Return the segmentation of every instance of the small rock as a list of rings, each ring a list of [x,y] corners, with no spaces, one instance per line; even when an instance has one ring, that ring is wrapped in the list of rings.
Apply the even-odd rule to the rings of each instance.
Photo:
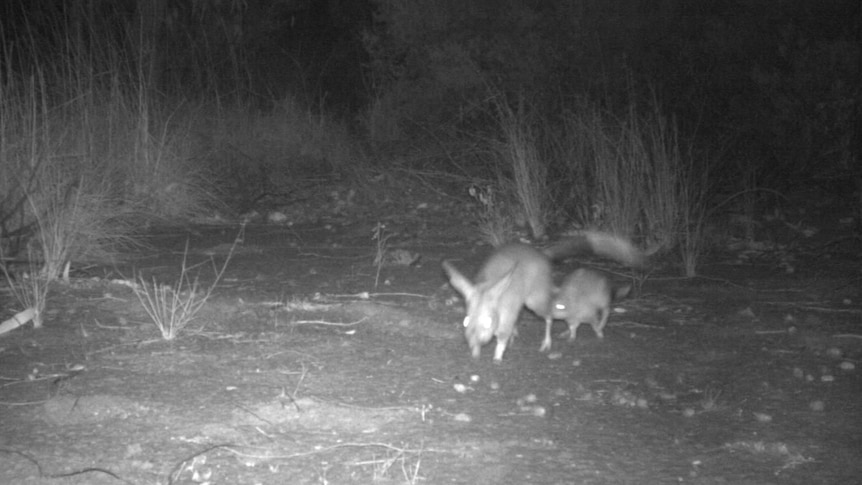
[[[761,423],[770,423],[773,419],[771,415],[764,413],[754,412],[753,414],[756,420]]]

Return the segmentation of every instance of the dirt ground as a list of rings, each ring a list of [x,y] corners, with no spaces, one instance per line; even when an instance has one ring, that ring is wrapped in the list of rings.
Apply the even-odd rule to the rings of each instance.
[[[240,225],[227,223],[148,231],[147,245],[121,265],[80,268],[70,284],[55,286],[50,296],[44,329],[27,326],[0,337],[0,484],[443,484],[862,484],[862,326],[860,242],[830,209],[797,217],[826,227],[809,238],[763,233],[764,246],[709,254],[700,268],[701,278],[682,279],[671,254],[658,261],[632,297],[619,302],[601,341],[584,325],[574,343],[555,337],[551,353],[538,352],[544,325],[529,312],[522,313],[518,337],[497,366],[491,361],[493,345],[486,346],[479,361],[472,360],[462,332],[463,302],[445,281],[439,261],[449,258],[471,275],[490,249],[480,244],[466,201],[432,194],[378,213],[327,209],[324,216],[292,223],[248,223],[220,281],[196,318],[171,342],[163,339],[131,289],[136,274],[166,282],[177,281],[187,240],[189,270],[205,289],[215,276],[210,261],[224,263]],[[375,266],[378,243],[371,235],[377,221],[385,224],[385,259]],[[598,259],[561,263],[560,274],[582,263],[626,274]],[[21,309],[4,291],[1,320]],[[555,335],[565,330],[564,322],[556,322]]]

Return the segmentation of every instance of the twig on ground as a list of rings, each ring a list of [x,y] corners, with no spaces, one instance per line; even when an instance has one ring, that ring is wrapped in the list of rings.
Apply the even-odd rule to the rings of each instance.
[[[341,322],[330,322],[322,320],[299,320],[292,323],[296,324],[313,324],[330,326],[343,327],[347,327],[356,325],[368,319],[364,317],[354,322],[343,323]]]
[[[795,302],[774,301],[774,302],[767,301],[762,303],[773,305],[786,305],[805,310],[839,313],[862,313],[862,309],[852,308],[831,308],[802,304]]]
[[[333,298],[356,298],[366,300],[371,298],[387,296],[406,296],[420,298],[430,298],[430,296],[419,294],[398,292],[394,293],[379,293],[359,292],[361,293],[349,294],[336,294],[324,295]]]
[[[422,448],[418,449],[402,448],[390,444],[378,442],[358,443],[360,442],[349,442],[316,449],[308,451],[282,455],[274,455],[270,454],[262,455],[254,455],[243,452],[231,447],[236,445],[224,445],[213,447],[205,451],[197,454],[199,455],[216,448],[222,448],[238,456],[252,458],[283,459],[288,459],[315,455],[343,448],[356,448],[373,447],[389,449],[393,451],[409,453],[432,452],[444,453],[444,450]]]
[[[373,234],[372,239],[376,241],[376,251],[374,261],[374,265],[376,266],[375,285],[375,289],[378,286],[380,273],[385,261],[386,254],[389,250],[388,241],[392,234],[386,232],[386,225],[378,221],[373,230]]]

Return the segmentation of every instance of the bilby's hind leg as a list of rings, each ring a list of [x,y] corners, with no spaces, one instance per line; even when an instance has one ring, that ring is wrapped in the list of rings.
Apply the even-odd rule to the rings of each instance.
[[[593,321],[592,326],[599,340],[604,338],[603,330],[608,320],[610,311],[606,308],[600,310],[601,315],[600,320],[598,317]]]
[[[550,350],[552,345],[551,338],[551,329],[553,320],[550,316],[546,320],[546,324],[545,333],[540,349],[541,352],[545,352]]]
[[[568,332],[568,339],[567,337],[568,342],[574,342],[576,338],[577,332],[578,327],[580,326],[582,322],[573,319],[568,321],[569,328]]]

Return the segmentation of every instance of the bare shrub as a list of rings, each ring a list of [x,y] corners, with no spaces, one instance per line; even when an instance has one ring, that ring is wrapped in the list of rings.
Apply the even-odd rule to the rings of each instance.
[[[153,323],[159,330],[163,340],[173,340],[193,321],[209,299],[222,277],[238,243],[242,238],[242,231],[233,242],[233,244],[224,262],[220,268],[216,267],[214,261],[215,280],[207,287],[202,287],[197,276],[192,279],[190,272],[195,268],[187,266],[188,248],[188,242],[185,249],[179,277],[174,285],[160,284],[156,282],[155,277],[150,284],[139,275],[137,283],[131,286],[134,293]]]
[[[544,238],[546,234],[549,202],[547,182],[547,165],[542,156],[542,145],[541,126],[534,115],[528,112],[525,102],[521,100],[517,110],[513,110],[506,100],[498,96],[495,100],[496,115],[502,134],[502,140],[494,146],[496,152],[503,165],[510,169],[513,189],[534,238],[539,239]]]
[[[15,256],[23,252],[30,260],[41,264],[40,274],[49,281],[68,275],[71,262],[101,260],[112,257],[119,246],[134,243],[132,231],[138,212],[134,203],[123,197],[121,171],[97,155],[113,142],[92,118],[103,114],[96,104],[85,102],[89,97],[82,94],[55,109],[48,105],[47,75],[38,82],[31,80],[26,82],[12,76],[0,92],[0,182],[6,192],[0,207],[0,233],[6,238],[0,244]]]
[[[501,194],[497,184],[473,184],[469,189],[469,194],[481,204],[478,227],[481,239],[496,247],[514,239],[516,232],[515,228],[516,224],[510,207],[503,199],[505,192]]]
[[[637,179],[643,175],[634,162],[629,163],[630,152],[638,147],[625,137],[627,133],[621,123],[612,123],[609,117],[593,106],[588,105],[574,113],[567,113],[564,117],[564,131],[559,146],[562,152],[560,156],[566,163],[568,170],[566,181],[573,181],[567,201],[581,225],[600,229],[629,237],[633,236],[639,225],[641,213],[638,190],[643,190],[642,181]]]
[[[308,177],[350,174],[363,159],[360,148],[344,123],[325,113],[305,107],[289,95],[276,103],[272,110],[263,113],[240,102],[213,109],[204,107],[192,115],[193,119],[190,123],[197,135],[198,152],[203,153],[216,164],[228,191],[239,196],[242,201],[248,205],[263,195],[285,193],[299,182],[298,171]]]
[[[42,261],[42,274],[50,281],[62,276],[66,281],[69,277],[69,268],[72,262],[112,259],[118,248],[134,245],[132,219],[129,215],[129,208],[113,197],[106,186],[88,179],[73,179],[65,175],[62,171],[46,170],[40,182],[28,196],[28,203],[36,224],[36,234],[30,245],[36,245]]]
[[[694,155],[690,154],[687,162],[681,166],[681,175],[678,182],[677,195],[680,206],[678,228],[678,246],[683,266],[685,277],[694,277],[697,273],[697,266],[706,248],[704,230],[707,218],[710,213],[711,187],[709,176],[710,161],[703,161],[699,163],[694,159]]]
[[[661,115],[656,105],[648,116],[640,116],[632,106],[624,119],[619,119],[585,102],[577,112],[570,112],[564,118],[564,130],[555,146],[559,157],[566,162],[567,172],[566,181],[573,181],[565,202],[583,226],[593,227],[638,240],[653,251],[660,248],[667,249],[676,246],[681,208],[680,193],[686,182],[688,155],[681,152],[679,136],[674,123]]]
[[[47,307],[48,293],[50,281],[41,271],[33,257],[28,258],[28,271],[21,272],[13,276],[4,261],[2,249],[0,252],[0,266],[10,291],[17,302],[24,308],[10,319],[0,324],[0,335],[27,323],[32,320],[34,328],[41,328],[43,324],[43,316]]]

